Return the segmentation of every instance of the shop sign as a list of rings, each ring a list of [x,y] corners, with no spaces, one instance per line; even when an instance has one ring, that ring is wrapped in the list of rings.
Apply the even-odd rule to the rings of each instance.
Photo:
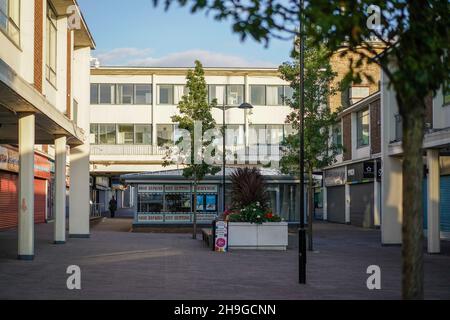
[[[165,192],[178,193],[190,193],[191,191],[190,185],[165,185]]]
[[[96,186],[98,186],[108,188],[109,186],[109,179],[108,177],[100,176],[96,176],[95,178],[95,182]]]
[[[375,174],[375,165],[374,161],[367,161],[363,163],[363,178],[366,179],[373,179]]]
[[[206,222],[210,222],[216,218],[216,214],[209,214],[201,213],[197,213],[197,220],[199,221]]]
[[[147,222],[154,223],[159,222],[163,223],[164,221],[164,215],[162,214],[138,214],[137,217],[137,221],[140,222]]]
[[[197,192],[200,193],[217,193],[218,191],[217,185],[198,185],[197,188]],[[192,187],[192,192],[194,192],[194,187]]]
[[[325,181],[324,179],[325,186],[332,186],[341,185],[345,184],[346,181],[345,176],[346,172],[344,171],[346,170],[345,166],[340,167],[331,169],[325,171]]]
[[[182,222],[190,222],[191,220],[191,214],[165,214],[165,222],[181,223]]]
[[[214,240],[215,245],[215,251],[218,252],[227,252],[228,246],[228,225],[227,221],[224,221],[220,220],[215,222],[215,242]]]
[[[0,146],[0,169],[2,170],[19,173],[19,156],[18,151],[8,148]],[[51,163],[46,157],[36,154],[34,156],[34,176],[47,179],[51,177]]]
[[[163,185],[153,185],[147,184],[145,185],[138,185],[138,192],[141,193],[163,193]]]

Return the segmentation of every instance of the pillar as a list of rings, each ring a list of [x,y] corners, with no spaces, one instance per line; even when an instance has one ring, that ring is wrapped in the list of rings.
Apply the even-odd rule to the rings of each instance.
[[[381,237],[383,245],[396,245],[402,243],[402,197],[403,186],[402,167],[402,159],[386,155],[383,158],[382,196],[383,202],[382,200],[381,212],[382,216],[381,223]]]
[[[328,218],[327,217],[327,208],[328,210],[327,201],[327,188],[324,182],[323,191],[323,219],[325,222]]]
[[[427,153],[428,177],[427,182],[427,227],[427,245],[428,253],[440,253],[440,211],[439,207],[440,203],[440,183],[439,150],[428,149]]]
[[[379,164],[377,161],[374,161],[374,169],[375,167],[374,174],[374,218],[374,226],[379,227],[380,227],[381,221],[381,215],[380,210],[381,202],[380,183],[377,178],[378,174],[377,174],[379,169],[380,170],[381,169],[376,166]]]
[[[70,185],[69,208],[69,238],[89,238],[90,234],[89,223],[90,223],[89,180],[89,144],[83,144],[83,145],[72,148],[70,152]]]
[[[35,132],[35,114],[24,113],[19,115],[18,125],[19,159],[19,202],[18,207],[19,211],[18,222],[18,259],[23,260],[33,260],[34,256],[34,154]]]
[[[345,223],[350,224],[350,207],[351,203],[350,190],[350,186],[349,184],[345,184]]]
[[[67,138],[64,136],[59,136],[55,138],[55,210],[54,233],[54,244],[64,244],[66,240],[66,170],[66,142]]]

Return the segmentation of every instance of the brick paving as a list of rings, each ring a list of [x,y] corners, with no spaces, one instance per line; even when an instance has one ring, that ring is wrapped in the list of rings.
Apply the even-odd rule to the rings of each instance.
[[[290,246],[286,252],[257,251],[235,251],[225,254],[214,253],[206,248],[200,240],[193,240],[188,233],[131,233],[131,219],[104,219],[92,227],[91,239],[69,239],[65,245],[51,245],[53,224],[36,226],[36,256],[34,262],[15,260],[17,247],[15,231],[0,232],[0,299],[270,299],[400,299],[401,268],[400,247],[384,247],[380,245],[380,231],[363,229],[345,225],[319,223],[315,225],[315,251],[308,255],[307,285],[297,284],[297,239],[294,232],[289,237]],[[425,254],[425,293],[427,299],[450,299],[450,242],[443,242],[443,254],[435,255]],[[380,265],[382,273],[382,289],[370,291],[366,287],[366,267],[373,264]],[[81,290],[67,290],[66,285],[66,267],[74,264],[80,266],[82,273]]]

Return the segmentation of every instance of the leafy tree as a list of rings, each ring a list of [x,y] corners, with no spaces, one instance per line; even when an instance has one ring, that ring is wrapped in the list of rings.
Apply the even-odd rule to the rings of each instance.
[[[319,0],[309,1],[303,10],[303,0],[255,0],[247,1],[225,0],[220,1],[212,0],[164,0],[167,9],[174,1],[183,6],[189,5],[192,12],[205,10],[217,20],[233,20],[233,30],[241,35],[242,39],[249,36],[268,45],[270,38],[289,38],[297,33],[300,20],[304,21],[305,31],[313,40],[313,45],[325,44],[331,53],[345,46],[343,53],[348,52],[358,53],[357,65],[376,62],[385,73],[389,84],[395,91],[400,114],[403,120],[403,208],[402,253],[403,265],[402,294],[404,299],[423,299],[423,210],[422,191],[423,172],[422,145],[424,133],[425,98],[430,94],[435,95],[444,83],[450,82],[450,63],[449,59],[450,45],[450,5],[448,1],[438,0],[415,1],[411,0],[365,0],[353,1],[331,0]],[[387,48],[383,54],[379,56],[370,39],[376,39],[384,44]],[[374,5],[380,8],[380,24],[374,26],[374,13],[372,9]],[[361,73],[350,70],[351,77],[357,81],[361,77]],[[159,0],[153,0],[157,5]]]
[[[307,173],[308,181],[308,228],[309,250],[313,250],[312,233],[314,192],[313,187],[313,170],[331,165],[342,146],[335,143],[330,139],[330,130],[336,123],[337,112],[331,112],[328,103],[328,97],[335,93],[335,89],[330,85],[336,74],[329,63],[328,52],[324,46],[316,47],[306,45],[305,56],[305,72],[304,87],[305,91],[304,138],[305,147],[304,152],[305,169]],[[299,103],[300,91],[300,77],[299,52],[293,49],[292,56],[292,61],[283,63],[279,69],[283,79],[289,82],[294,91],[292,99],[288,99],[288,103],[293,110],[288,116],[286,120],[296,131],[300,131],[300,107]],[[298,134],[291,134],[282,142],[283,156],[280,161],[281,172],[299,176],[299,166],[300,138]]]
[[[183,171],[183,176],[191,180],[194,188],[193,211],[193,239],[196,239],[197,231],[197,187],[199,182],[208,174],[216,174],[220,169],[220,167],[214,166],[206,162],[203,156],[204,152],[213,142],[213,136],[209,139],[204,139],[204,135],[207,130],[214,129],[216,124],[211,113],[211,109],[216,106],[214,100],[210,105],[208,102],[207,85],[205,80],[203,67],[200,61],[196,60],[194,70],[189,70],[186,77],[187,81],[186,87],[187,89],[187,94],[183,96],[178,105],[179,114],[172,117],[173,122],[178,123],[178,127],[185,130],[189,133],[189,137],[183,135],[176,143],[179,146],[187,143],[189,150],[182,149],[188,153],[183,155],[185,164]],[[194,132],[195,127],[195,123],[201,123],[201,138],[197,136],[200,132]],[[193,142],[191,138],[200,139],[200,146]],[[165,159],[165,166],[174,162]],[[179,159],[183,156],[177,155]]]

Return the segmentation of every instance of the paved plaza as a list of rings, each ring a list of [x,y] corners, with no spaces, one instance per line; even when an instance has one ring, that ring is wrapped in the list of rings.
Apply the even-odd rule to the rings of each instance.
[[[315,252],[308,254],[307,285],[297,284],[297,238],[294,232],[289,235],[289,249],[285,252],[267,251],[235,251],[224,254],[215,253],[207,249],[200,240],[193,240],[189,233],[131,233],[131,219],[104,219],[92,226],[91,239],[69,239],[65,245],[52,245],[53,224],[36,225],[35,261],[16,261],[17,243],[16,230],[0,232],[0,299],[251,299],[400,299],[401,267],[401,248],[397,246],[384,247],[380,245],[380,231],[357,228],[352,226],[322,223],[315,224]],[[442,242],[443,253],[438,255],[425,255],[425,296],[429,299],[450,299],[450,242]],[[66,267],[77,264],[81,269],[81,290],[68,290],[66,286]],[[381,269],[381,290],[368,290],[366,286],[366,270],[369,265],[378,265]]]

